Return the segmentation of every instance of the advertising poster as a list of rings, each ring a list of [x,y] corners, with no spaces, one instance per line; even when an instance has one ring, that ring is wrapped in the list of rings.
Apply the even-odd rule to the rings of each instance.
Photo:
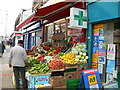
[[[103,26],[100,30],[99,28],[99,33],[102,34],[104,33]]]
[[[109,73],[113,73],[115,68],[115,60],[107,60],[107,65],[106,72]]]
[[[98,63],[105,64],[106,60],[106,57],[104,56],[98,56]]]
[[[104,41],[100,41],[99,39],[99,49],[106,49],[106,45]]]
[[[107,73],[106,78],[106,83],[110,83],[115,80],[113,80],[113,75],[111,73]]]
[[[93,36],[93,42],[98,42],[99,40],[99,36]]]
[[[100,53],[97,55],[102,56],[106,56],[106,49],[102,50],[104,49],[100,50],[100,48],[98,53]]]
[[[115,44],[108,44],[107,53],[107,59],[114,60],[115,60],[115,53],[116,51]]]
[[[97,47],[98,48],[99,43],[97,42],[93,42],[93,47]]]
[[[93,27],[93,34],[94,36],[99,35],[100,31],[102,34],[103,28],[103,24],[95,24]]]
[[[104,28],[104,24],[95,24],[93,28],[95,29],[93,30],[99,29],[103,29]]]
[[[104,41],[104,30],[103,29],[99,29],[99,40]]]
[[[99,48],[97,47],[93,47],[93,52],[94,54],[98,54]]]
[[[119,90],[118,87],[118,82],[114,82],[104,85],[104,90],[109,90],[107,89],[115,90]]]
[[[92,54],[92,62],[94,63],[98,63],[98,54]]]
[[[97,68],[98,67],[98,63],[92,63],[92,68]]]
[[[99,29],[94,29],[93,32],[93,36],[99,36]]]
[[[100,74],[103,74],[103,64],[98,64],[98,70]]]
[[[102,40],[100,41],[104,40],[104,36],[103,33],[100,33],[99,36],[99,40]]]
[[[99,90],[98,84],[90,86],[90,90]]]

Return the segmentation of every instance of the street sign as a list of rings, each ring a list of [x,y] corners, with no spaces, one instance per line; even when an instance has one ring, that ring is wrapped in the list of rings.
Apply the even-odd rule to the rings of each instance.
[[[87,28],[87,11],[82,9],[72,7],[70,10],[70,26],[72,27],[76,27]]]

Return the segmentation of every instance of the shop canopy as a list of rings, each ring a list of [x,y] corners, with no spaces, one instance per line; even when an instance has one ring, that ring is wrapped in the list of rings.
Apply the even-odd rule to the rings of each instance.
[[[61,2],[48,6],[38,9],[37,11],[32,13],[29,17],[18,25],[16,26],[16,30],[18,30],[27,24],[34,21],[45,18],[45,17],[50,16],[54,14],[67,8],[73,5],[75,2],[74,3],[68,2]]]

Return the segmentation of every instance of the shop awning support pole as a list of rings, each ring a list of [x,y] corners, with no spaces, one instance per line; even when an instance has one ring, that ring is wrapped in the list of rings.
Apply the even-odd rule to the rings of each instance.
[[[91,62],[92,56],[91,58],[92,54],[92,24],[89,23],[88,25],[87,36],[87,45],[88,57],[89,57],[88,60],[88,69],[92,68],[91,67]]]

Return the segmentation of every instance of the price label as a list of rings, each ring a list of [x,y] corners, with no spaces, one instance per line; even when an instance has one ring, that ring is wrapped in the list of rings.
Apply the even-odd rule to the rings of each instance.
[[[94,75],[89,75],[88,77],[88,81],[90,86],[93,85],[97,84],[96,74],[92,74]]]

